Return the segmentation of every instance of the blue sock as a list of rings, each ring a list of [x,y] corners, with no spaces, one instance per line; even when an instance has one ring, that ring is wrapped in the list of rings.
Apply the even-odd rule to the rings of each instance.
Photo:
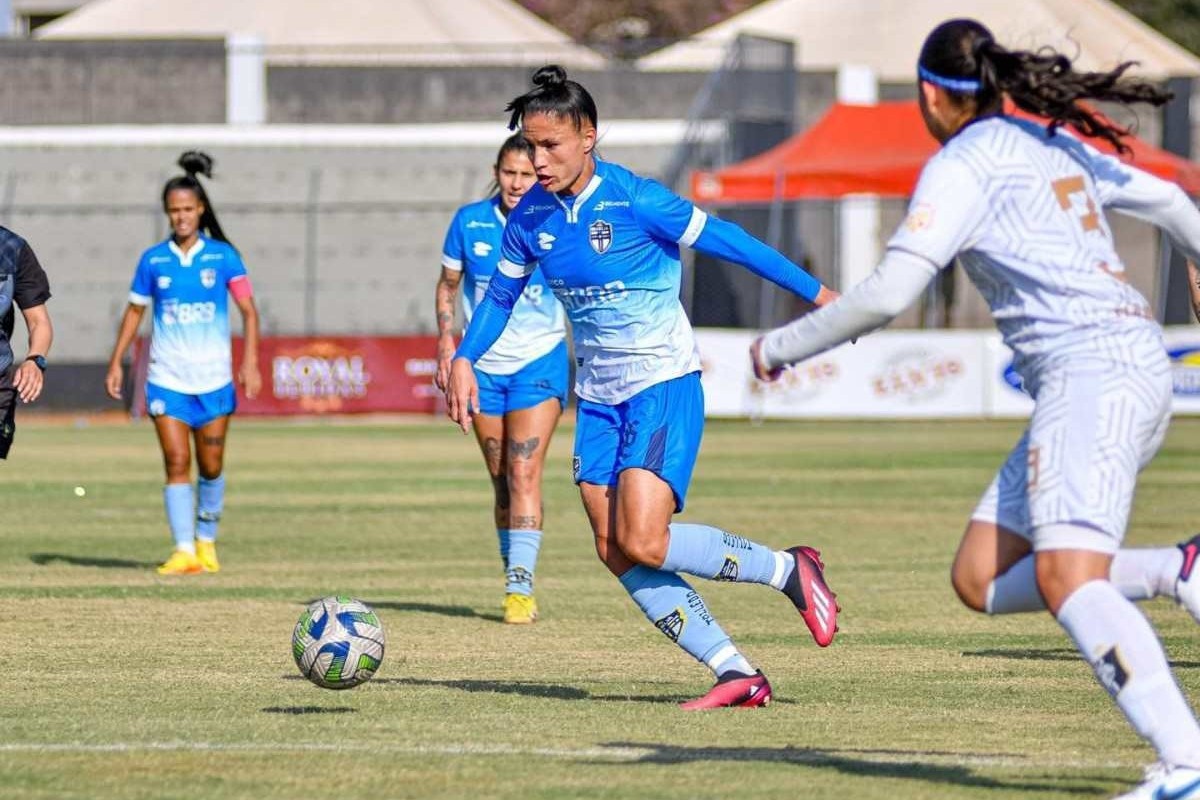
[[[536,530],[509,530],[509,542],[506,575],[506,592],[525,595],[532,595],[533,580],[543,532]]]
[[[182,550],[195,554],[194,538],[195,534],[194,522],[195,516],[193,487],[189,482],[185,484],[166,484],[163,493],[167,518],[176,549]]]
[[[221,475],[213,479],[199,478],[197,485],[197,496],[198,500],[197,513],[196,534],[197,538],[209,541],[215,541],[219,522],[223,508],[225,484],[225,478]]]
[[[682,572],[714,580],[766,584],[781,590],[794,567],[794,560],[781,551],[776,551],[740,536],[704,524],[674,523],[669,525],[669,540],[667,552],[661,569],[670,572]]]
[[[510,530],[506,528],[498,528],[496,532],[498,540],[499,551],[506,574],[507,573],[509,562],[510,540]]]
[[[731,669],[753,675],[754,670],[708,611],[702,598],[678,574],[636,565],[618,579],[650,621],[671,640],[719,676]]]

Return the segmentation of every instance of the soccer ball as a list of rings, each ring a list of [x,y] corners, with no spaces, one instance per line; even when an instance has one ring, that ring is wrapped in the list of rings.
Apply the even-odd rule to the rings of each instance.
[[[292,636],[292,648],[294,659],[302,674],[318,686],[333,689],[353,688],[371,678],[382,662],[385,645],[385,635],[381,623],[373,610],[362,602],[348,596],[330,596],[310,603],[297,622]]]

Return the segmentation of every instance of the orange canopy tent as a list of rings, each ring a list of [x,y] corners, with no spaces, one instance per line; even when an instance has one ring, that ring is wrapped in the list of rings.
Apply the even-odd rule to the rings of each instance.
[[[695,172],[692,177],[692,199],[705,204],[760,203],[808,199],[835,199],[848,194],[863,193],[889,197],[910,197],[923,165],[940,147],[926,129],[915,100],[886,102],[869,106],[837,103],[809,129],[754,157],[713,172]],[[1200,166],[1131,136],[1126,141],[1132,152],[1122,158],[1128,163],[1180,185],[1188,194],[1200,194]],[[1101,139],[1086,140],[1105,153],[1116,151]]]

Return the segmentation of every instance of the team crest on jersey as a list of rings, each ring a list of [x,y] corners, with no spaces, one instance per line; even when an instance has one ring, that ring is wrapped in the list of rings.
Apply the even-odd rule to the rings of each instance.
[[[157,285],[160,290],[165,290],[169,288],[171,284],[171,280],[170,276],[163,275],[157,278]]]
[[[737,559],[727,555],[723,564],[717,575],[712,580],[719,581],[736,582],[739,577],[739,563]]]
[[[931,226],[934,218],[934,207],[927,203],[919,203],[911,209],[903,224],[910,232],[915,233],[919,232]]]
[[[200,280],[203,287],[207,289],[213,288],[216,284],[216,270],[211,268],[205,268],[200,270]]]
[[[603,254],[609,249],[612,243],[613,235],[612,225],[603,220],[597,220],[589,226],[588,238],[590,245],[597,254]]]
[[[665,616],[655,621],[655,626],[674,642],[678,642],[681,635],[686,624],[686,616],[681,608],[676,608]]]

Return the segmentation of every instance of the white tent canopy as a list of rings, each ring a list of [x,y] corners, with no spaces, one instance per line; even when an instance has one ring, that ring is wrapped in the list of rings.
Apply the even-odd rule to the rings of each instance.
[[[973,17],[989,27],[1003,46],[1033,49],[1048,44],[1074,58],[1082,69],[1106,69],[1125,59],[1139,61],[1138,74],[1151,78],[1200,75],[1200,59],[1108,0],[960,0],[952,4],[939,0],[769,0],[701,32],[695,38],[663,49],[640,60],[642,68],[654,70],[710,70],[720,66],[724,47],[742,33],[794,40],[797,44],[796,67],[808,70],[834,70],[844,63],[868,65],[883,82],[913,81],[919,48],[931,28],[951,17]]]
[[[191,3],[178,0],[92,0],[77,10],[37,30],[38,39],[201,38],[249,35],[265,43],[268,63],[366,63],[538,65],[554,61],[577,67],[602,66],[602,58],[511,0],[452,0],[444,3],[421,0],[233,0],[205,0]]]

